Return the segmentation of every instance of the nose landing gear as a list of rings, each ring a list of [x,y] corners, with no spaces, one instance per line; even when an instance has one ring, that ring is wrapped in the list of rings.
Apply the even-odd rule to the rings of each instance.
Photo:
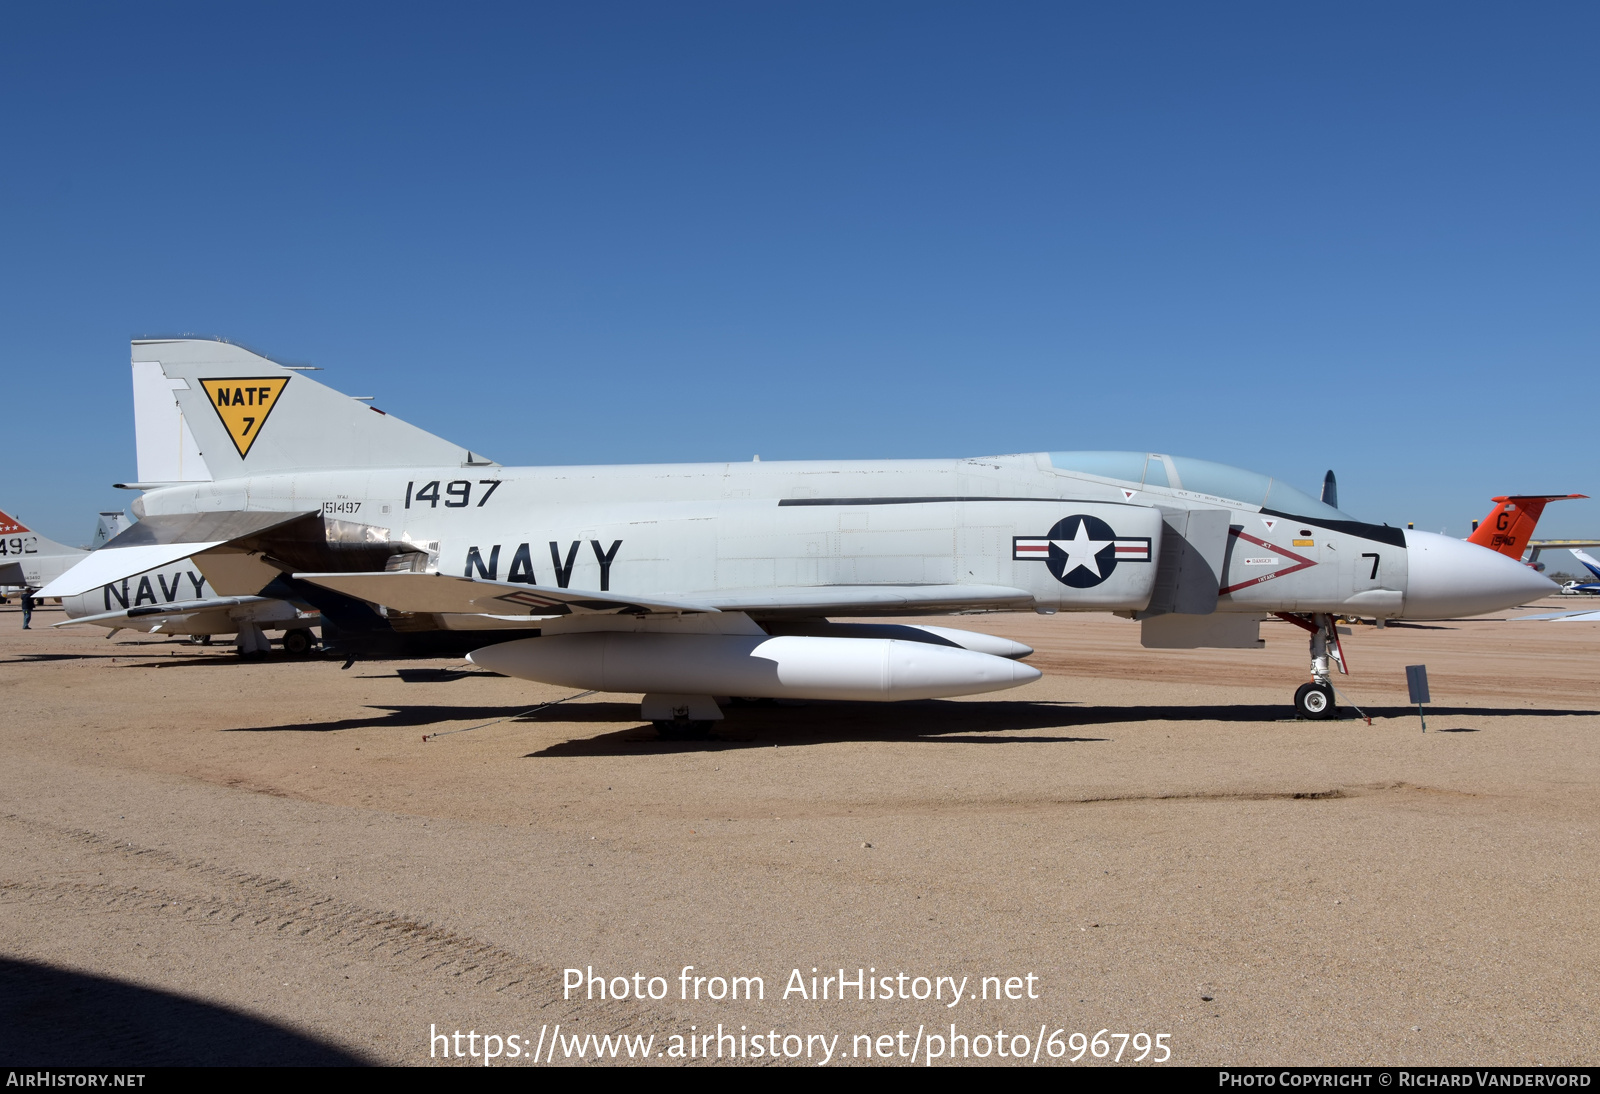
[[[1338,712],[1329,661],[1337,665],[1340,674],[1348,674],[1339,639],[1336,616],[1326,613],[1274,613],[1279,617],[1310,632],[1311,682],[1301,685],[1294,695],[1294,706],[1298,717],[1315,720],[1336,718]]]
[[[1294,697],[1294,705],[1298,716],[1307,719],[1324,719],[1333,717],[1338,713],[1331,685],[1317,682],[1307,682],[1298,688]]]

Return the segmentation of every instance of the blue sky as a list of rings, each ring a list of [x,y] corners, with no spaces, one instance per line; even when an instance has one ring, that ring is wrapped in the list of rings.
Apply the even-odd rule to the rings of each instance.
[[[0,506],[69,543],[87,539],[96,509],[132,502],[107,486],[134,474],[127,340],[146,334],[218,334],[285,361],[323,365],[319,379],[508,464],[933,456],[1077,448],[1150,448],[1272,472],[1314,493],[1326,468],[1338,469],[1343,507],[1365,518],[1463,534],[1496,492],[1599,491],[1594,438],[1600,275],[1600,7],[1583,5],[807,3],[531,5],[12,5],[0,43],[0,312],[4,318],[11,470]],[[1551,508],[1543,535],[1600,534],[1598,500]]]

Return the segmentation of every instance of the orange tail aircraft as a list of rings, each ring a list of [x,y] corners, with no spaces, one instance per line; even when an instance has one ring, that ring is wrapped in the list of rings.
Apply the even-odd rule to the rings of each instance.
[[[1565,495],[1523,495],[1501,496],[1491,499],[1498,504],[1475,528],[1468,541],[1496,551],[1518,560],[1522,558],[1545,506],[1548,502],[1556,500],[1583,499],[1587,495],[1569,494]]]

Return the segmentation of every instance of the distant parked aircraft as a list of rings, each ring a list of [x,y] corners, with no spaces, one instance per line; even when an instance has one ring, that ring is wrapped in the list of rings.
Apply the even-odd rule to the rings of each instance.
[[[1584,551],[1577,549],[1570,549],[1570,553],[1594,576],[1595,580],[1588,582],[1569,582],[1563,586],[1563,592],[1571,594],[1579,594],[1600,595],[1600,561]]]
[[[1496,497],[1492,499],[1497,504],[1484,519],[1476,524],[1467,541],[1495,550],[1520,561],[1529,548],[1538,521],[1547,503],[1556,500],[1585,499],[1587,495],[1569,494],[1565,495],[1517,495]],[[1536,570],[1543,571],[1543,565],[1538,563],[1536,554],[1529,562]]]

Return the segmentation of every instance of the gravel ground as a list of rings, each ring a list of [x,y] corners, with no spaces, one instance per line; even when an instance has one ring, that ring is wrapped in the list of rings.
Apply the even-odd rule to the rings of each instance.
[[[446,1062],[430,1032],[461,1033],[463,1051],[500,1041],[501,1064],[529,1066],[523,1043],[603,1033],[653,1036],[648,1058],[666,1064],[704,1033],[741,1034],[744,1063],[812,1063],[847,1064],[923,1062],[937,1035],[945,1056],[1003,1045],[1048,1063],[1051,1033],[1166,1034],[1173,1064],[1595,1064],[1600,978],[1595,912],[1600,873],[1600,626],[1492,619],[1352,630],[1344,692],[1374,718],[1296,722],[1287,701],[1306,673],[1303,634],[1271,621],[1263,651],[1142,651],[1136,625],[1104,616],[940,618],[1034,644],[1044,680],[995,696],[906,704],[734,705],[710,742],[663,742],[637,720],[637,696],[595,695],[518,719],[518,713],[569,692],[489,675],[459,661],[239,660],[227,649],[85,628],[21,629],[15,607],[0,610],[0,741],[0,1059],[9,1064]],[[563,997],[568,968],[628,979],[626,999]],[[1426,735],[1405,699],[1404,665],[1427,663],[1434,697]],[[731,977],[761,977],[764,999],[707,998]],[[598,1049],[560,1040],[553,1062],[594,1060]],[[878,989],[886,976],[894,998],[857,999],[857,969]]]

